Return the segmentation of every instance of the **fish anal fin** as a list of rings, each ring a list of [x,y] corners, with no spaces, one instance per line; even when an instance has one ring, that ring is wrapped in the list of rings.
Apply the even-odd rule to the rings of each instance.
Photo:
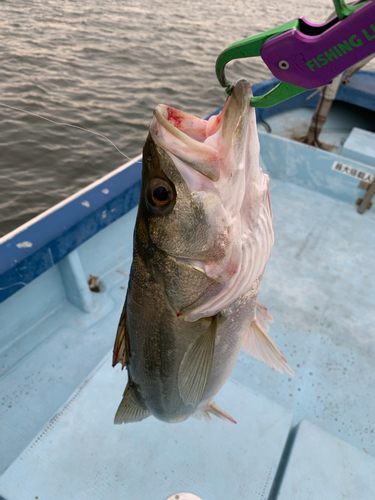
[[[124,392],[122,400],[119,406],[115,415],[114,422],[116,424],[129,423],[142,421],[150,415],[149,411],[143,402],[140,395],[138,390],[134,384],[128,382]]]
[[[206,409],[207,413],[208,412],[223,420],[227,420],[235,424],[237,423],[232,417],[218,406],[217,406],[212,400]]]
[[[212,421],[210,414],[211,414],[223,420],[227,420],[235,424],[237,423],[231,416],[219,407],[212,401],[206,406],[206,407],[197,411],[192,414],[193,417],[199,420],[205,420],[207,423]]]
[[[267,333],[269,329],[266,320],[270,321],[272,317],[264,306],[258,303],[257,305],[256,316],[250,326],[248,331],[244,337],[243,344],[244,349],[252,356],[264,362],[264,363],[282,373],[284,370],[292,376],[295,374],[288,364],[285,358]]]
[[[217,316],[213,316],[211,322],[204,333],[197,338],[188,348],[183,358],[180,366],[178,380],[179,392],[185,404],[191,404],[196,408],[202,398],[211,370],[213,358],[217,328]]]

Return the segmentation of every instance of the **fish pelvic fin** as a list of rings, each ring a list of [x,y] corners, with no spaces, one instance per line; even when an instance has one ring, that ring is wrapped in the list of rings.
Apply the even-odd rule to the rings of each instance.
[[[256,314],[255,318],[251,324],[249,329],[244,338],[243,343],[244,349],[252,356],[262,361],[282,374],[284,369],[289,375],[294,376],[294,373],[288,364],[285,358],[279,350],[268,334],[269,328],[266,321],[274,321],[272,316],[263,305],[258,302],[256,309]]]
[[[145,404],[137,388],[132,382],[128,382],[124,392],[122,400],[119,406],[115,415],[114,422],[116,424],[129,423],[142,421],[150,415],[150,413]]]
[[[193,413],[192,416],[199,420],[203,419],[208,422],[212,421],[210,414],[214,415],[219,418],[223,420],[227,420],[235,424],[237,423],[232,417],[218,406],[212,401],[203,409]]]
[[[203,396],[211,370],[217,329],[217,315],[215,315],[204,333],[195,341],[188,348],[182,360],[179,371],[178,380],[178,385],[180,394],[185,404],[192,404],[195,408],[199,404]]]
[[[213,421],[212,420],[209,414],[206,410],[200,410],[195,412],[191,414],[191,416],[198,420],[203,420],[209,423],[209,422]]]
[[[126,317],[126,310],[127,306],[125,302],[118,326],[114,347],[113,352],[112,365],[113,367],[120,363],[122,364],[122,369],[128,364],[127,359],[127,351],[128,353],[127,345],[129,337],[127,330]]]

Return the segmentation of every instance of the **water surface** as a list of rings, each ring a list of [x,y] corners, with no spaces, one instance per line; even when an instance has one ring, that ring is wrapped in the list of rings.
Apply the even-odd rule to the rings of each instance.
[[[105,0],[99,2],[92,0],[0,0],[1,25],[0,30],[0,102],[25,109],[58,121],[68,122],[107,135],[130,159],[141,152],[155,104],[165,103],[203,117],[222,105],[226,96],[216,79],[214,70],[216,58],[224,47],[231,42],[256,34],[301,16],[315,22],[323,22],[332,10],[331,0],[277,2],[270,0],[255,2],[217,0],[213,3],[200,0],[177,2],[154,0],[133,1]],[[94,135],[61,126],[0,106],[0,237],[125,162],[125,158],[105,141]],[[255,83],[271,75],[260,58],[232,63],[229,73],[230,79],[244,77]]]

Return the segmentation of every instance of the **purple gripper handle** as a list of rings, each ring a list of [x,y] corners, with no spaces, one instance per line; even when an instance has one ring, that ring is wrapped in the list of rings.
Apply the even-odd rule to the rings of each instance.
[[[296,29],[292,29],[271,39],[263,44],[261,51],[261,56],[273,75],[283,81],[308,89],[313,89],[330,83],[333,79],[351,66],[375,52],[375,1],[373,0],[343,20],[338,22],[322,33],[314,36],[307,35]],[[308,24],[304,19],[304,24]]]

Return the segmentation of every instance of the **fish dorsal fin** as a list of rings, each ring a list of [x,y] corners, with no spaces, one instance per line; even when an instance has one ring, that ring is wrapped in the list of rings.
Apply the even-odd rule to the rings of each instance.
[[[122,369],[127,364],[126,355],[127,352],[126,345],[128,341],[128,335],[126,321],[126,309],[127,307],[125,302],[119,323],[116,336],[113,352],[113,357],[112,366],[114,367],[119,361],[122,365]]]
[[[128,382],[123,395],[123,398],[118,408],[114,419],[114,423],[118,424],[136,422],[138,422],[148,417],[150,414],[141,397],[138,390],[135,385]]]
[[[197,338],[189,347],[184,356],[179,371],[178,384],[180,394],[185,404],[191,404],[195,407],[198,405],[202,398],[211,370],[213,358],[217,326],[217,316],[213,316],[210,324],[204,333]]]
[[[294,373],[288,364],[286,360],[268,334],[269,327],[266,322],[274,320],[265,307],[258,303],[256,310],[256,316],[244,338],[243,343],[244,349],[252,356],[264,362],[264,363],[282,373],[284,370],[294,377]]]

